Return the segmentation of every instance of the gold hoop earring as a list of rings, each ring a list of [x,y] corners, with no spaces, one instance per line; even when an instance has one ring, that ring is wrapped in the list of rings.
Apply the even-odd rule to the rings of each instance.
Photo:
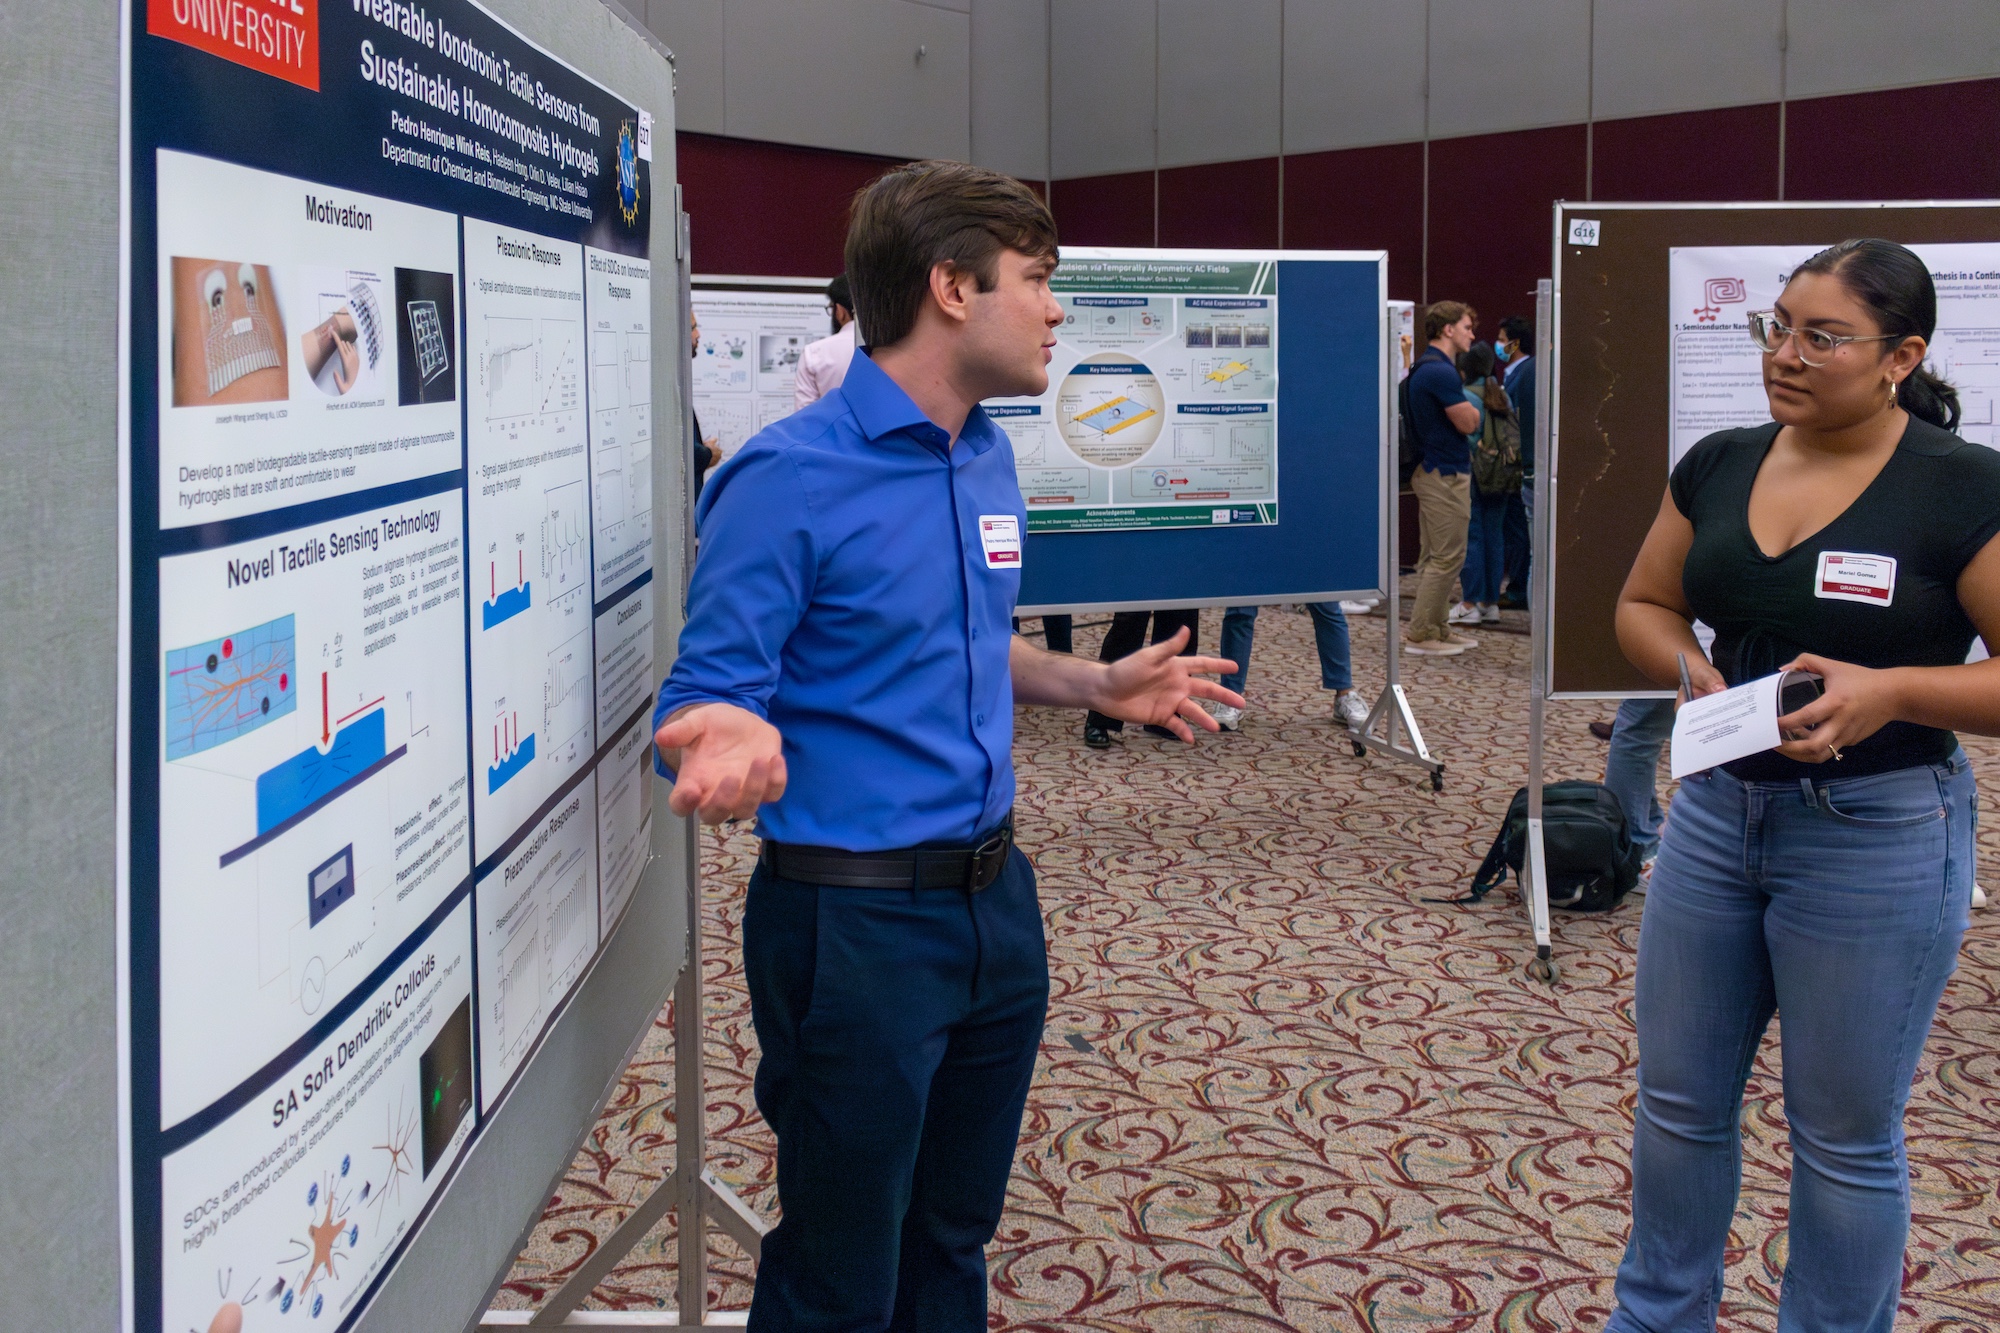
[[[1892,377],[1888,382],[1888,410],[1893,410],[1897,406],[1899,383]]]

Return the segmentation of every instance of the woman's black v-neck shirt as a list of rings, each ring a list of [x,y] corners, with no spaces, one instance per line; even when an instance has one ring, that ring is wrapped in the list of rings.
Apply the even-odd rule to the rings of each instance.
[[[1683,591],[1694,614],[1715,630],[1714,664],[1731,686],[1773,673],[1802,652],[1874,668],[1962,664],[1977,633],[1957,598],[1956,581],[1969,562],[2000,529],[2000,453],[1912,417],[1895,452],[1875,479],[1841,515],[1779,557],[1765,556],[1750,531],[1747,508],[1754,480],[1780,428],[1776,423],[1712,434],[1690,451],[1673,470],[1669,491],[1695,532],[1683,571]],[[1893,721],[1862,742],[1845,748],[1837,771],[1767,752],[1728,764],[1727,771],[1746,781],[1846,778],[1948,759],[1958,744],[1950,731]]]

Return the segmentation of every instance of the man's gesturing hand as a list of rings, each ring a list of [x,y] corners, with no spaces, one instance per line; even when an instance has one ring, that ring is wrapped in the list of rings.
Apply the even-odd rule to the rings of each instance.
[[[1226,659],[1178,656],[1190,635],[1185,626],[1169,639],[1152,645],[1108,665],[1102,682],[1102,697],[1095,705],[1098,711],[1127,722],[1164,726],[1185,741],[1194,740],[1189,722],[1210,732],[1219,731],[1219,725],[1195,700],[1203,697],[1237,708],[1245,706],[1244,698],[1201,676],[1235,672],[1236,664]]]
[[[669,805],[676,816],[698,811],[702,822],[710,824],[753,816],[761,804],[781,798],[788,780],[779,731],[746,709],[722,703],[695,704],[674,714],[656,733],[655,745],[667,766],[678,773]]]

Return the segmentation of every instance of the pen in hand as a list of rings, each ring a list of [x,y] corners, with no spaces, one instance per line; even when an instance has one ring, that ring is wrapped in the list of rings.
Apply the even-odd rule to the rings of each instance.
[[[1683,703],[1692,701],[1693,696],[1693,690],[1685,654],[1677,651],[1676,656],[1678,665],[1680,690]]]

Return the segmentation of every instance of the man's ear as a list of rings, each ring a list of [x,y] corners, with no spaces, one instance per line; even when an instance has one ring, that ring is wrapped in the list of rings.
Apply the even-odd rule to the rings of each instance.
[[[969,270],[960,268],[949,261],[939,261],[930,271],[930,294],[933,303],[947,319],[962,324],[969,319],[971,298],[978,289],[976,275]]]

